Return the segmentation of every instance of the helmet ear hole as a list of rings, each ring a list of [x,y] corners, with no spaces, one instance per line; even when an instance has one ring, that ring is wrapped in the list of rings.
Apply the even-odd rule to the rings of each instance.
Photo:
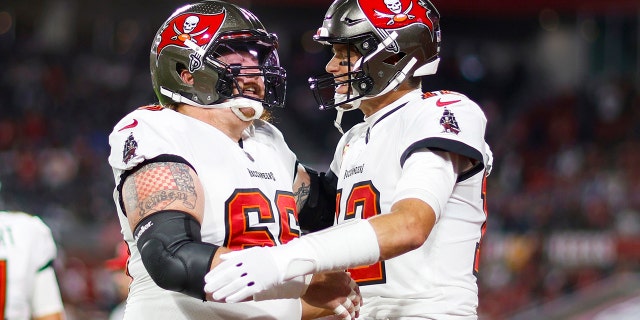
[[[406,56],[406,53],[402,52],[400,52],[398,53],[393,55],[383,60],[383,63],[393,66],[394,66]]]
[[[186,66],[182,63],[178,62],[177,64],[176,62],[176,75],[178,79],[182,79],[180,80],[184,83],[182,84],[192,85],[193,83],[193,77],[191,76],[188,77],[190,78],[186,78],[183,76],[183,72],[188,70]]]
[[[176,62],[176,72],[179,76],[183,70],[187,69],[187,67],[182,63],[178,62],[177,64]]]

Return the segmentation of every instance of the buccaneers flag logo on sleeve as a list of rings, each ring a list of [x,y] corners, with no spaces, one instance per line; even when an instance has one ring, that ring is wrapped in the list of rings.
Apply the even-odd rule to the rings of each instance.
[[[429,17],[429,11],[421,0],[358,0],[359,6],[374,26],[380,29],[399,29],[415,23],[425,24],[433,33],[434,28],[432,20]]]
[[[185,43],[189,40],[199,47],[204,49],[216,35],[225,18],[225,10],[216,14],[199,14],[187,13],[178,15],[169,21],[165,26],[160,35],[161,39],[156,52],[156,57],[158,57],[161,51],[168,46],[177,46],[187,48],[193,48]],[[198,60],[201,64],[202,57],[195,52],[191,58],[190,71],[192,72],[200,66],[194,59]]]

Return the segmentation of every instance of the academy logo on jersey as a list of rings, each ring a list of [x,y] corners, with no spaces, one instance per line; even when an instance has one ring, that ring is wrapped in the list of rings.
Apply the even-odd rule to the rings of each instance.
[[[434,29],[433,22],[429,16],[430,10],[422,0],[358,0],[358,4],[367,17],[376,28],[383,29],[399,29],[414,24],[422,24],[426,26],[433,32]]]
[[[125,164],[129,162],[136,154],[135,152],[136,152],[138,145],[137,141],[134,138],[132,133],[131,133],[125,142],[123,150],[123,161]]]
[[[457,135],[461,130],[453,113],[445,107],[442,117],[441,117],[439,122],[440,124],[443,128],[443,133],[453,133]]]
[[[168,46],[176,46],[193,49],[192,44],[194,44],[201,48],[206,47],[218,31],[224,20],[227,12],[223,10],[222,12],[210,15],[187,13],[176,16],[167,23],[160,34],[161,39],[156,52],[156,57],[158,57],[162,50]],[[195,52],[190,55],[190,60],[189,71],[193,72],[202,66],[202,56]]]

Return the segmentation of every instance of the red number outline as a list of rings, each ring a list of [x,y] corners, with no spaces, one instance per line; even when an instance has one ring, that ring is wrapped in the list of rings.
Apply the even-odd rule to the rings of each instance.
[[[297,207],[294,195],[290,192],[278,191],[276,193],[276,206],[280,215],[280,225],[281,223],[279,239],[282,244],[284,244],[296,238],[300,237],[300,230],[291,228],[292,223],[298,224],[298,216]]]
[[[481,236],[480,240],[476,244],[473,266],[473,272],[474,276],[478,277],[479,272],[480,254],[482,242],[486,231],[487,225],[488,215],[487,194],[487,177],[484,173],[482,184],[481,197],[483,201],[483,210],[486,217],[485,221],[482,225],[481,230]]]
[[[5,316],[5,311],[7,299],[7,287],[8,287],[7,283],[8,279],[7,274],[8,270],[7,269],[7,260],[0,260],[0,319],[5,319],[6,315]]]
[[[234,250],[239,250],[254,246],[273,246],[277,245],[276,239],[272,233],[266,225],[276,223],[276,212],[279,226],[278,240],[283,244],[301,235],[297,222],[298,213],[293,192],[277,191],[275,195],[276,211],[272,207],[270,200],[258,188],[236,189],[225,203],[225,223],[226,229],[224,246]],[[259,226],[249,226],[249,214],[257,211]]]
[[[356,218],[367,219],[375,216],[381,214],[380,203],[380,193],[370,180],[356,183],[352,189],[346,201],[345,210],[345,221]],[[360,285],[369,285],[386,283],[386,275],[385,262],[381,261],[371,265],[352,268],[347,271],[351,273],[352,278]],[[341,197],[342,190],[338,190],[337,201],[338,205]]]

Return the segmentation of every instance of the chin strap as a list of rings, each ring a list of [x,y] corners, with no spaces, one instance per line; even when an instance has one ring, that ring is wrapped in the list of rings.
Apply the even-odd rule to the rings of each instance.
[[[344,112],[355,110],[359,108],[361,98],[356,100],[349,103],[335,108],[337,112],[336,117],[333,124],[336,129],[342,134],[344,134],[341,124],[342,119]],[[343,94],[339,94],[335,93],[335,101],[342,101],[346,99],[347,95]]]
[[[344,109],[338,107],[336,110],[337,111],[336,118],[333,123],[335,128],[342,134],[344,134],[344,132],[341,125],[342,117],[345,111],[344,110]]]
[[[164,96],[165,96],[178,103],[182,103],[186,104],[203,108],[217,108],[217,105],[204,105],[187,98],[176,92],[170,90],[165,87],[161,86],[160,87],[160,93]]]
[[[263,115],[264,109],[263,104],[260,102],[245,98],[239,97],[227,101],[217,105],[220,107],[227,107],[231,108],[232,112],[239,118],[244,121],[249,121],[253,120],[258,119]],[[239,108],[250,108],[254,110],[253,116],[247,117]]]
[[[160,87],[160,93],[176,102],[209,109],[217,108],[219,109],[230,108],[237,117],[244,121],[249,121],[259,119],[262,115],[264,111],[264,108],[261,102],[242,97],[234,98],[221,103],[210,105],[206,105],[198,103],[164,87]],[[254,110],[254,115],[250,117],[245,116],[239,109],[242,108],[250,108]]]

